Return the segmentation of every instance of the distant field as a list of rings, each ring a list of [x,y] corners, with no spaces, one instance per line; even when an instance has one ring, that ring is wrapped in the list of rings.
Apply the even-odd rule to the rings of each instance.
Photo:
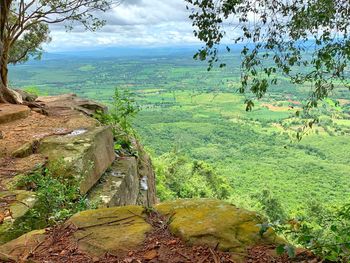
[[[195,159],[204,160],[212,164],[229,179],[234,189],[232,199],[245,205],[249,205],[250,196],[268,187],[282,201],[284,206],[291,211],[313,198],[325,204],[341,204],[350,201],[350,102],[348,92],[337,93],[334,99],[339,99],[340,107],[326,101],[320,109],[321,122],[313,131],[300,142],[293,141],[291,135],[293,131],[301,126],[300,120],[295,117],[295,111],[309,91],[303,87],[292,87],[281,77],[280,82],[264,100],[259,101],[252,112],[245,112],[244,97],[234,92],[238,84],[238,57],[232,59],[232,66],[222,70],[206,71],[206,65],[193,61],[190,57],[172,56],[159,58],[112,59],[74,59],[50,60],[11,67],[10,77],[12,85],[17,87],[36,86],[45,94],[58,94],[70,92],[109,103],[114,87],[126,88],[133,91],[142,109],[135,122],[135,126],[144,143],[154,155],[160,155],[175,148]]]

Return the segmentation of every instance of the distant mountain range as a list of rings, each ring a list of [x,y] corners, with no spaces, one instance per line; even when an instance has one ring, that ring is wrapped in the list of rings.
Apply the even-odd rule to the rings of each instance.
[[[72,58],[100,58],[123,57],[168,57],[182,55],[189,56],[193,56],[202,46],[168,46],[166,47],[113,47],[97,49],[79,51],[79,50],[72,51],[58,52],[49,52],[43,54],[43,60],[59,59]],[[231,50],[236,51],[240,51],[243,45],[233,45],[235,46],[230,46]],[[225,46],[220,47],[220,49],[224,50]]]
[[[201,47],[201,45],[189,45],[185,46],[174,46],[152,47],[139,47],[135,46],[131,47],[116,47],[100,48],[88,50],[84,49],[85,50],[64,51],[60,52],[48,52],[43,54],[42,60],[46,60],[75,59],[73,58],[80,59],[87,58],[85,59],[98,58],[153,58],[165,57],[167,58],[175,56],[192,57]],[[231,53],[238,54],[243,48],[246,44],[230,44]],[[219,51],[226,55],[226,45],[222,45],[219,47]],[[313,41],[308,41],[308,45],[310,45],[310,48],[313,47],[314,43]],[[248,48],[249,46],[253,47],[251,44],[248,44]]]

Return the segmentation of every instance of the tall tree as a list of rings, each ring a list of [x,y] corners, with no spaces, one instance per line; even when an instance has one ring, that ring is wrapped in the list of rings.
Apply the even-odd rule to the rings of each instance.
[[[241,53],[242,57],[241,86],[239,90],[242,93],[251,92],[261,99],[267,91],[269,86],[278,84],[278,74],[282,74],[290,79],[291,83],[298,84],[311,83],[312,90],[305,106],[306,110],[317,106],[319,101],[328,96],[338,87],[349,89],[350,85],[347,76],[347,68],[350,57],[350,39],[349,35],[350,25],[350,1],[346,0],[185,0],[189,4],[187,8],[192,10],[190,17],[193,21],[194,33],[206,45],[194,56],[202,60],[208,60],[210,69],[219,59],[220,43],[230,40],[243,46]],[[251,109],[253,105],[252,100],[247,100],[247,110]],[[230,52],[230,46],[226,50]],[[222,62],[221,67],[226,66]]]
[[[104,25],[105,21],[98,19],[95,15],[98,10],[104,12],[120,2],[117,0],[1,0],[0,3],[0,102],[17,103],[22,103],[22,99],[20,95],[8,87],[8,64],[22,62],[27,60],[31,57],[40,57],[42,51],[41,44],[50,40],[49,33],[49,24],[64,23],[69,30],[78,24],[82,24],[86,30],[95,30]]]

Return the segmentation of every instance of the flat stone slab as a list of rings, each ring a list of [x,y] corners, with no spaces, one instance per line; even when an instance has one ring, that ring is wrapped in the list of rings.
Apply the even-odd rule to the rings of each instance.
[[[30,112],[30,108],[26,106],[22,105],[6,104],[0,104],[0,124],[2,124],[10,122],[28,117]]]
[[[50,114],[54,111],[59,111],[63,112],[67,109],[69,109],[81,112],[89,116],[93,116],[97,111],[103,112],[107,112],[108,108],[104,105],[97,102],[85,99],[78,97],[74,94],[64,94],[62,95],[52,96],[38,97],[38,101],[42,102],[48,106],[48,113]]]

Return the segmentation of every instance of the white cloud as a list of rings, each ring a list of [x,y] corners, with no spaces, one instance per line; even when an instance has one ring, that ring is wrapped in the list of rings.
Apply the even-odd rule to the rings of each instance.
[[[71,32],[65,32],[63,25],[55,25],[51,27],[52,37],[52,42],[45,46],[46,50],[50,51],[73,50],[79,48],[87,49],[99,47],[118,46],[149,46],[198,43],[198,41],[193,35],[193,29],[190,21],[188,17],[189,13],[186,9],[186,3],[182,0],[125,0],[121,5],[105,13],[99,14],[99,16],[107,21],[107,25],[98,32],[85,32],[82,28],[78,26]]]

